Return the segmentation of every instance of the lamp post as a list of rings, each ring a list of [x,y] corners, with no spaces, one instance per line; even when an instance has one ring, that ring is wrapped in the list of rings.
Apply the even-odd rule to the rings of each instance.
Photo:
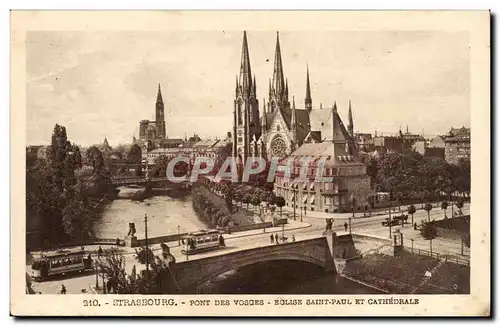
[[[303,221],[302,210],[303,207],[301,205],[300,210],[300,221],[302,222]]]
[[[179,238],[178,239],[178,245],[180,246],[181,245],[180,232],[180,225],[178,225],[177,228]]]
[[[284,243],[284,226],[286,225],[282,224],[282,240]]]
[[[390,201],[390,197],[389,200],[389,238],[393,239],[392,238],[392,220],[391,216],[392,206]]]
[[[144,217],[145,229],[145,246],[146,264],[146,274],[149,275],[149,261],[148,244],[148,239],[147,228],[147,224],[148,218],[146,213]]]
[[[293,215],[295,221],[296,219],[296,200],[297,190],[292,184],[293,194],[294,194],[293,199]]]
[[[103,290],[103,294],[106,294],[106,290],[105,275],[103,270],[102,272],[102,278]]]
[[[410,239],[412,243],[411,247],[412,249],[412,254],[414,250],[414,239],[412,239],[414,238]]]
[[[94,264],[96,279],[96,286],[95,284],[96,289],[99,289],[98,273],[98,265],[97,260],[94,260]]]

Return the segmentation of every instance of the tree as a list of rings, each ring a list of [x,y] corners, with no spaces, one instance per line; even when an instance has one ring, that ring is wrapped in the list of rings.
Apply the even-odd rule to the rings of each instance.
[[[427,221],[429,222],[422,221],[420,228],[420,233],[423,238],[430,241],[430,251],[432,254],[432,240],[436,238],[438,236],[437,229],[435,225],[435,221],[431,221]]]
[[[141,173],[141,167],[140,165],[142,161],[142,152],[141,147],[137,144],[133,144],[130,148],[128,155],[128,161],[133,164],[137,164],[135,171],[136,176],[139,176]]]
[[[83,202],[78,200],[70,200],[68,204],[64,207],[62,211],[63,225],[65,232],[72,238],[76,238],[79,242],[79,244],[82,244],[84,238],[90,236],[92,231],[92,217],[94,216],[94,212],[87,206],[85,206]]]
[[[275,198],[275,202],[276,206],[280,208],[280,217],[282,217],[282,207],[284,207],[286,203],[285,199],[281,196],[276,196]]]
[[[428,221],[430,221],[430,212],[432,209],[433,208],[431,204],[430,203],[426,203],[424,207],[424,210],[427,211],[428,215]]]
[[[416,211],[416,209],[414,205],[412,203],[409,207],[408,205],[408,212],[411,216],[412,217],[412,221],[411,222],[413,226],[414,223],[414,214]]]
[[[442,201],[441,204],[441,209],[444,210],[444,218],[447,218],[446,211],[448,207],[448,203],[445,199],[445,201]]]
[[[259,211],[259,215],[261,218],[261,210],[260,212],[261,206],[260,208],[261,201],[261,197],[259,193],[257,193],[253,195],[251,199],[251,202],[254,207],[258,207]]]

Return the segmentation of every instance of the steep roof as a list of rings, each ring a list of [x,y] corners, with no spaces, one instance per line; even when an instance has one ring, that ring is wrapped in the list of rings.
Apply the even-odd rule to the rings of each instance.
[[[329,142],[324,142],[320,143],[306,143],[299,147],[296,151],[291,154],[292,157],[304,157],[321,158],[326,159],[325,167],[343,165],[363,165],[363,163],[358,162],[354,157],[350,155],[346,152],[344,144],[335,143]]]
[[[322,136],[323,140],[334,141],[346,141],[350,139],[350,136],[339,115],[337,111],[332,109],[313,109],[310,113],[310,118],[311,130],[320,131]]]

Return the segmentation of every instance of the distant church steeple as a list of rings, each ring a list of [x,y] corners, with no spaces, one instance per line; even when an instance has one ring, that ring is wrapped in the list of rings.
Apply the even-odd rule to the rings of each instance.
[[[354,136],[353,129],[354,131],[353,119],[351,106],[351,102],[349,99],[349,103],[348,120],[348,131],[351,136]]]
[[[309,72],[308,65],[307,67],[306,88],[305,107],[308,113],[310,113],[312,109],[312,102],[310,85]]]
[[[161,139],[165,139],[166,137],[166,128],[165,123],[164,108],[164,104],[162,96],[161,87],[159,82],[158,86],[158,90],[156,102],[156,114],[155,118],[156,132],[156,137]]]
[[[271,108],[270,111],[274,111],[274,107],[285,108],[289,108],[290,107],[288,99],[288,89],[286,80],[284,76],[279,37],[279,32],[277,32],[276,44],[274,64],[273,75],[270,92],[270,100],[269,100]]]

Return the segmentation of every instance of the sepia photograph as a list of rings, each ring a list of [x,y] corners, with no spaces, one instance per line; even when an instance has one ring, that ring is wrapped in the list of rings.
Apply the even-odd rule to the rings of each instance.
[[[68,302],[90,315],[127,313],[145,315],[148,307],[182,309],[164,314],[194,315],[242,309],[278,313],[278,308],[301,310],[305,314],[337,315],[347,306],[349,315],[384,307],[388,313],[400,315],[407,309],[436,311],[431,300],[458,301],[445,314],[489,315],[489,291],[489,280],[489,201],[489,66],[477,62],[489,62],[489,12],[436,13],[402,12],[369,14],[336,12],[235,12],[224,28],[224,12],[108,12],[62,12],[12,12],[12,53],[22,53],[12,77],[13,97],[20,98],[11,127],[17,162],[16,173],[26,181],[16,187],[16,221],[12,231],[16,275],[25,292],[16,294],[19,312],[44,315],[57,311],[51,306],[26,308],[26,300]],[[277,23],[250,23],[265,14],[276,17]],[[477,26],[458,24],[465,16],[482,23]],[[318,25],[292,27],[294,19]],[[334,17],[342,18],[334,27],[325,22]],[[106,15],[118,24],[103,25]],[[15,32],[24,21],[33,21]],[[384,16],[391,24],[379,23]],[[207,28],[198,27],[206,18]],[[155,25],[162,20],[170,27]],[[82,22],[70,22],[77,15]],[[72,314],[70,304],[64,314]]]

